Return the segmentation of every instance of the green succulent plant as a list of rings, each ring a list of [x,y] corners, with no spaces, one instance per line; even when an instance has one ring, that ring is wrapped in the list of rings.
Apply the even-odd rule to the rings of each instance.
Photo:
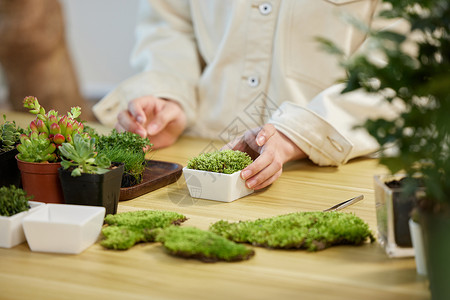
[[[17,126],[15,122],[13,121],[7,121],[6,119],[6,115],[3,115],[4,122],[0,125],[0,153],[9,151],[15,148],[17,144],[18,144],[20,140],[20,135],[24,132],[22,131],[24,130]]]
[[[55,110],[51,110],[46,113],[45,109],[40,105],[37,98],[32,96],[28,96],[24,98],[24,107],[29,109],[29,112],[36,115],[36,119],[31,121],[25,133],[20,135],[20,144],[16,145],[19,152],[18,157],[21,161],[42,163],[43,162],[56,162],[61,160],[61,156],[58,150],[59,146],[63,143],[73,143],[74,134],[87,134],[83,132],[84,126],[78,119],[81,113],[80,107],[72,107],[70,112],[65,115],[60,115]]]
[[[243,169],[247,166],[252,163],[252,159],[249,155],[243,152],[236,150],[224,150],[220,151],[216,151],[205,153],[203,153],[198,156],[193,158],[188,161],[187,168],[192,169],[228,174],[232,174]]]
[[[95,139],[79,134],[74,134],[73,144],[65,142],[60,146],[59,150],[62,156],[61,166],[65,169],[73,168],[71,175],[74,177],[81,176],[82,173],[93,174],[103,174],[109,171],[112,162],[104,154],[96,152],[95,145]]]
[[[12,216],[21,212],[29,210],[29,205],[28,201],[32,200],[33,196],[27,196],[27,194],[24,190],[13,185],[7,187],[6,186],[0,187],[0,216]]]

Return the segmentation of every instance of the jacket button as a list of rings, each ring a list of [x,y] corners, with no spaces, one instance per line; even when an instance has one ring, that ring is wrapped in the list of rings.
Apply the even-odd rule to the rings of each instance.
[[[256,77],[252,77],[254,76],[248,78],[248,85],[251,87],[257,87],[259,84],[259,79]]]
[[[269,3],[264,3],[259,5],[259,10],[262,15],[267,15],[271,13],[272,11],[272,5]]]

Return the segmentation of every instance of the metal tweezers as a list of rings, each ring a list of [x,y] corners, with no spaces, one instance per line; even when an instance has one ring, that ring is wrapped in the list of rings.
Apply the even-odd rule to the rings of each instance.
[[[340,203],[331,207],[327,209],[323,210],[324,212],[333,211],[337,211],[347,207],[351,205],[364,199],[364,195],[360,195],[355,197]]]

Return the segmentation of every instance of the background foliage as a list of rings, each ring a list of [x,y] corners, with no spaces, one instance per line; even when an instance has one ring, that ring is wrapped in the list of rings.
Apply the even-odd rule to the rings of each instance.
[[[370,52],[345,59],[342,52],[329,41],[322,41],[330,51],[341,56],[342,64],[348,75],[344,92],[354,91],[361,88],[367,92],[381,94],[387,101],[401,103],[405,110],[396,120],[387,120],[383,119],[369,120],[363,125],[383,148],[393,144],[397,147],[398,151],[394,156],[382,155],[381,163],[387,166],[393,174],[403,170],[411,177],[415,174],[421,174],[427,193],[427,198],[439,206],[444,202],[450,203],[450,140],[449,136],[450,118],[450,2],[446,0],[383,0],[383,2],[390,4],[391,8],[381,12],[379,18],[391,19],[402,18],[410,24],[410,31],[404,34],[392,31],[375,31],[353,21],[359,29],[366,30],[370,40]],[[381,55],[386,63],[381,65],[373,60],[371,55],[376,52]],[[412,47],[414,51],[406,51]]]

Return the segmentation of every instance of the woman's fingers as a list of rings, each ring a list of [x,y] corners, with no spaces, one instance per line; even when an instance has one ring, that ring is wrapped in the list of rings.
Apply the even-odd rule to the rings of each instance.
[[[152,136],[156,135],[167,127],[169,123],[175,120],[181,116],[182,111],[178,104],[172,101],[162,100],[166,102],[162,106],[158,107],[155,111],[154,118],[150,121],[146,127],[148,134]]]
[[[261,147],[277,132],[275,128],[272,124],[265,124],[261,129],[256,136],[255,141],[257,145]]]
[[[118,122],[116,123],[115,127],[119,132],[128,131],[133,132],[138,134],[142,137],[144,138],[147,136],[147,132],[143,126],[141,124],[137,123],[133,116],[128,112],[130,111],[123,111],[118,114],[117,118]]]
[[[246,180],[246,184],[248,188],[261,188],[266,186],[273,182],[277,178],[281,175],[283,163],[275,154],[271,149],[265,151],[250,165],[244,169],[241,173],[242,178]],[[270,179],[274,179],[271,182]]]

